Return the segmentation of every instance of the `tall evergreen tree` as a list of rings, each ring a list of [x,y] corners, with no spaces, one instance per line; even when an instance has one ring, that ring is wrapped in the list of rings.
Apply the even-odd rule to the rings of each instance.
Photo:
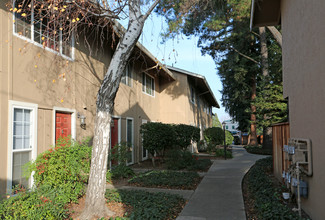
[[[173,37],[175,34],[182,33],[188,36],[193,35],[199,36],[199,40],[198,44],[201,48],[203,54],[208,54],[213,57],[218,67],[218,74],[223,84],[222,95],[222,103],[225,107],[227,112],[239,123],[239,129],[243,131],[250,131],[252,140],[250,144],[256,145],[256,126],[266,126],[285,119],[283,110],[286,108],[282,98],[282,86],[281,51],[279,39],[273,37],[277,29],[273,27],[267,27],[270,32],[266,32],[265,28],[257,28],[252,31],[249,30],[250,14],[250,0],[221,0],[210,2],[208,7],[203,3],[199,6],[200,10],[194,10],[184,16],[176,7],[159,11],[167,17],[170,28],[165,37]],[[279,31],[277,35],[281,35]]]

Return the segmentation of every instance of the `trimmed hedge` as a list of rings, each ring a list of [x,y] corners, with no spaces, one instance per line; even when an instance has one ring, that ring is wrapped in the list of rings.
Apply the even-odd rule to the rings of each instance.
[[[142,134],[143,142],[142,142],[144,149],[148,150],[151,155],[158,154],[158,156],[164,156],[164,152],[168,149],[177,148],[184,150],[190,145],[192,141],[198,142],[200,138],[200,129],[196,127],[188,125],[182,124],[177,125],[173,124],[155,123],[151,122],[150,123],[142,124],[140,128],[140,133]]]

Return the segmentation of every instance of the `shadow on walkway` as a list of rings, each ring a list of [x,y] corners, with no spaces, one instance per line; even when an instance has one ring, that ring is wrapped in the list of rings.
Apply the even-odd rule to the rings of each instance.
[[[216,160],[210,168],[184,208],[177,219],[178,220],[232,220],[236,219],[245,220],[246,218],[242,193],[241,183],[244,176],[249,169],[255,162],[256,160],[266,157],[247,153],[245,149],[240,146],[232,146],[234,159],[225,160]]]

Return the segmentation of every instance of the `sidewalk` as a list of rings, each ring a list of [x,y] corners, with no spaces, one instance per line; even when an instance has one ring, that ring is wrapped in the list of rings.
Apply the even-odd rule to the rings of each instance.
[[[255,161],[264,157],[264,156],[255,155],[247,153],[246,150],[238,146],[232,146],[234,159],[224,160],[216,160],[211,167],[191,197],[189,201],[180,214],[177,220],[232,220],[236,219],[245,220],[246,218],[241,186],[242,179],[251,166],[255,163]]]

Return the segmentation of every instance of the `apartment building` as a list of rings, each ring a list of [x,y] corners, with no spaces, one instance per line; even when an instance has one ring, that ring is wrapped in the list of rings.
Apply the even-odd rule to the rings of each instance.
[[[3,1],[0,1],[0,10],[0,136],[1,144],[0,167],[0,194],[8,193],[13,185],[20,183],[30,187],[32,183],[32,178],[27,181],[22,174],[22,166],[55,143],[58,137],[70,135],[74,140],[81,141],[86,137],[93,137],[94,121],[96,111],[96,95],[113,54],[112,39],[106,39],[102,46],[96,42],[100,40],[93,32],[87,31],[76,38],[71,36],[68,41],[62,41],[63,35],[58,29],[59,37],[54,38],[42,32],[42,22],[36,20],[36,15],[26,19],[8,10]],[[212,125],[212,107],[220,107],[217,102],[205,78],[202,76],[172,67],[167,67],[163,65],[147,50],[138,42],[123,76],[115,101],[115,105],[111,127],[111,146],[121,142],[128,142],[132,147],[129,165],[149,158],[148,152],[142,148],[139,129],[141,124],[149,122],[180,123],[198,126],[203,129]],[[90,40],[91,48],[85,44],[85,35]]]

